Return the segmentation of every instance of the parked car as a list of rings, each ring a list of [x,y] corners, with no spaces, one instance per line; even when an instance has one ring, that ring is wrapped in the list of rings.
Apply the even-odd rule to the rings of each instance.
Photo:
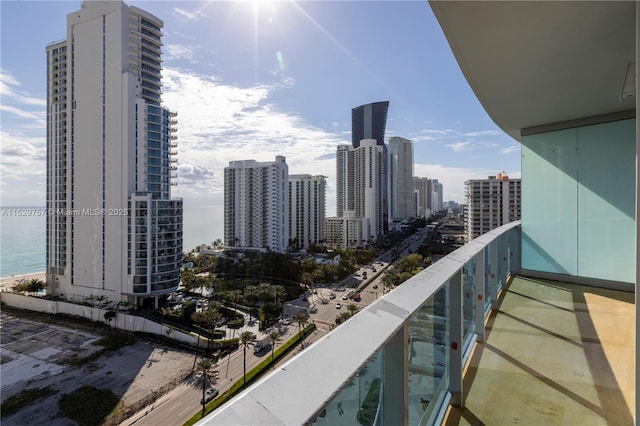
[[[348,300],[348,296],[349,295],[345,294],[342,296],[342,300]]]
[[[329,296],[330,299],[335,299],[336,297],[335,293],[330,293]]]
[[[341,303],[337,303],[336,305],[336,309],[341,309],[342,306]]]

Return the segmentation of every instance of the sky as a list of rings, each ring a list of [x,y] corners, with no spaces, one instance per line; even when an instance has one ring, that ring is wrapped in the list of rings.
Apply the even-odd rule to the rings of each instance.
[[[126,1],[163,19],[163,103],[178,113],[178,183],[172,195],[184,198],[185,205],[223,205],[223,169],[233,160],[275,161],[275,155],[285,155],[290,174],[305,173],[328,176],[327,216],[335,215],[335,147],[351,142],[351,109],[362,104],[386,100],[390,102],[386,136],[400,136],[414,141],[414,176],[438,179],[444,186],[444,200],[464,202],[464,181],[505,172],[512,178],[520,178],[520,145],[492,122],[469,87],[430,8],[426,1],[256,1]],[[66,38],[66,15],[80,8],[80,1],[0,1],[0,206],[45,206],[46,106],[46,44]]]

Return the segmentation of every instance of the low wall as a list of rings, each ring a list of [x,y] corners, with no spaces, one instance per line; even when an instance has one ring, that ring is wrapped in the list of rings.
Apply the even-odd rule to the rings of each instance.
[[[49,300],[36,297],[26,296],[13,293],[3,292],[0,295],[0,301],[10,306],[21,309],[29,310],[51,314],[66,314],[86,318],[98,322],[105,322],[104,314],[110,310],[94,307],[75,304],[62,301]],[[115,318],[110,322],[110,326],[127,331],[143,332],[153,334],[167,336],[165,332],[167,327],[144,317],[137,316],[118,311]],[[196,346],[198,340],[196,336],[174,329],[168,338]]]

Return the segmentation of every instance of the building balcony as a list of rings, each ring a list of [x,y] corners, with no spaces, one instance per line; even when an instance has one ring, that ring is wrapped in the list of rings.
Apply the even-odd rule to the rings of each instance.
[[[520,271],[521,228],[518,221],[485,234],[440,260],[373,303],[225,405],[200,421],[197,425],[292,424],[332,425],[337,424],[407,425],[454,424],[634,424],[634,293],[529,278],[517,275]]]

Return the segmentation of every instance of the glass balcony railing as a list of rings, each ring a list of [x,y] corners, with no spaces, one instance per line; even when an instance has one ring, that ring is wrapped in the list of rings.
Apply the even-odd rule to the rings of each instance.
[[[521,228],[519,220],[488,232],[438,261],[373,303],[228,403],[197,423],[201,425],[256,424],[297,424],[428,425],[441,423],[449,403],[462,404],[463,370],[475,342],[483,342],[485,338],[485,319],[497,302],[499,292],[510,276],[519,270]]]

